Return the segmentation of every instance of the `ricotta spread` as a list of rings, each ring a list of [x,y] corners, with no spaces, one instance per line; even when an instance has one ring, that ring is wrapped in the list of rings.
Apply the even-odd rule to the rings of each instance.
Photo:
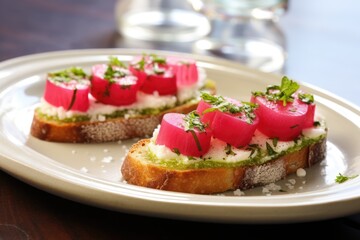
[[[231,146],[231,154],[229,154],[229,148],[228,144],[218,139],[212,138],[209,151],[205,155],[200,158],[190,157],[180,154],[175,153],[164,145],[159,145],[155,144],[161,126],[160,125],[155,129],[149,145],[149,152],[157,159],[155,160],[166,164],[167,161],[172,162],[175,160],[183,164],[192,164],[206,161],[210,162],[219,163],[235,164],[246,161],[257,161],[261,158],[261,162],[266,162],[290,151],[299,149],[326,136],[326,127],[323,121],[320,126],[306,129],[303,130],[301,136],[295,141],[275,141],[260,132],[257,129],[248,147],[239,149]],[[270,146],[275,153],[276,154],[268,154],[268,146]]]

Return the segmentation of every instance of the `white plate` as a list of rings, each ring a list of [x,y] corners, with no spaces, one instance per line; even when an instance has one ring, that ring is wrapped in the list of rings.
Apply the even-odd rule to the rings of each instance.
[[[44,77],[47,72],[76,65],[87,69],[94,64],[107,61],[109,55],[114,55],[125,61],[136,55],[149,52],[165,55],[174,53],[146,50],[112,49],[93,49],[45,53],[17,58],[0,63],[0,168],[29,184],[59,196],[86,204],[117,211],[146,215],[180,219],[220,222],[257,223],[298,222],[333,218],[360,212],[360,177],[339,184],[334,181],[337,174],[353,175],[360,173],[360,109],[337,97],[307,84],[302,84],[305,90],[314,94],[318,105],[318,111],[327,119],[329,131],[327,157],[324,162],[308,170],[305,178],[291,176],[279,183],[286,192],[275,192],[268,196],[262,192],[262,187],[245,192],[245,196],[235,196],[230,192],[224,195],[201,195],[178,193],[151,189],[130,185],[122,182],[119,170],[125,151],[134,141],[125,141],[121,143],[89,144],[68,144],[44,142],[29,136],[29,130],[32,119],[33,110],[43,93],[44,85]],[[176,53],[198,59],[199,65],[206,69],[209,77],[217,82],[219,94],[245,100],[249,99],[251,90],[263,89],[269,84],[279,84],[280,76],[267,74],[248,69],[235,63],[219,59]],[[296,183],[293,189],[289,189],[289,179],[295,179]]]

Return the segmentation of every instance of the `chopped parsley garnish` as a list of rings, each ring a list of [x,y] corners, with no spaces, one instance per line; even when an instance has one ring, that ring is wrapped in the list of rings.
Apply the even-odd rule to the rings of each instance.
[[[152,65],[154,73],[157,74],[163,74],[165,73],[165,69],[160,67],[162,64],[166,64],[166,58],[158,56],[159,55],[153,54],[143,54],[141,60],[133,64],[132,64],[137,70],[144,71],[146,66],[148,65]]]
[[[354,178],[358,177],[358,175],[348,176],[342,175],[340,172],[337,177],[336,175],[336,177],[335,182],[340,183],[342,183],[349,180],[350,179],[354,179]]]
[[[276,147],[279,139],[276,137],[272,139],[272,143],[274,147]]]
[[[260,146],[257,144],[249,144],[246,149],[246,150],[251,151],[250,156],[249,155],[250,159],[254,154],[255,153],[261,152],[260,151]]]
[[[146,63],[146,54],[143,54],[143,55],[140,61],[139,61],[134,64],[131,65],[133,65],[135,69],[142,71],[144,71]]]
[[[166,59],[163,57],[159,56],[155,54],[151,54],[149,55],[151,58],[151,62],[154,63],[162,64],[166,64]]]
[[[111,83],[115,83],[115,79],[117,78],[121,78],[126,76],[127,74],[123,71],[120,69],[114,69],[113,66],[109,65],[108,65],[107,69],[104,75],[104,79],[108,80]]]
[[[57,82],[66,83],[72,81],[70,80],[80,81],[87,78],[88,77],[84,70],[82,68],[78,67],[72,67],[62,71],[54,72],[48,74],[48,77],[52,80]]]
[[[127,68],[127,66],[117,58],[112,56],[109,57],[109,61],[108,65],[115,66],[122,68]]]
[[[313,124],[314,127],[318,127],[322,125],[321,124],[319,121],[314,121]]]
[[[110,56],[107,68],[104,74],[104,79],[108,80],[111,83],[115,83],[115,79],[124,77],[128,74],[123,70],[128,68],[127,67],[127,66],[117,58],[112,56]],[[127,88],[131,86],[125,85],[121,87]]]
[[[301,101],[305,103],[310,104],[314,102],[314,96],[311,94],[299,93],[298,96]]]
[[[201,132],[205,131],[205,125],[201,122],[199,114],[195,111],[193,111],[185,115],[184,119],[185,125],[185,131],[188,131],[193,130],[196,128]]]
[[[154,73],[160,75],[165,73],[165,69],[160,67],[158,63],[154,63],[153,68]]]
[[[205,131],[205,125],[201,122],[199,114],[194,111],[191,112],[185,115],[184,120],[185,125],[184,127],[186,132],[190,132],[192,135],[196,143],[197,147],[199,151],[202,151],[201,145],[199,140],[194,130],[196,128],[198,131],[203,132]]]
[[[181,154],[178,148],[173,148],[175,149],[171,150],[179,156]]]
[[[268,142],[266,142],[266,146],[267,152],[269,156],[275,155],[277,153],[271,146]]]
[[[224,150],[225,150],[226,155],[232,155],[233,156],[237,154],[232,150],[232,146],[229,144],[226,145]]]
[[[71,109],[73,106],[75,102],[76,98],[77,88],[75,88],[72,95],[71,101],[67,109],[67,111],[71,110]]]
[[[230,114],[243,113],[247,118],[247,123],[252,124],[252,123],[256,116],[254,112],[254,111],[258,106],[257,104],[248,102],[240,102],[243,104],[240,106],[230,102],[223,97],[222,96],[218,96],[212,95],[206,92],[201,92],[201,98],[206,102],[210,104],[211,104],[211,108],[206,109],[203,113],[203,114],[215,111],[216,110],[223,112],[232,113]]]
[[[289,79],[288,77],[284,76],[282,79],[281,84],[280,86],[276,85],[272,85],[268,86],[265,93],[263,92],[253,92],[252,94],[255,96],[261,96],[266,97],[267,100],[272,101],[281,101],[283,102],[283,106],[286,106],[288,102],[293,102],[294,98],[292,95],[296,92],[299,88],[300,87],[298,83],[294,81]]]

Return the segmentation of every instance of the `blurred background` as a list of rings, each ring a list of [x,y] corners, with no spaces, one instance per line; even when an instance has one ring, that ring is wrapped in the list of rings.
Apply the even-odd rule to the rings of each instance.
[[[0,0],[0,61],[28,54],[60,50],[94,48],[128,48],[157,49],[211,55],[230,59],[264,71],[285,74],[297,80],[307,82],[329,91],[360,106],[359,84],[355,84],[360,77],[359,69],[360,59],[360,1],[356,0],[327,0],[252,1],[270,5],[270,12],[277,12],[271,16],[267,12],[255,11],[256,20],[246,19],[244,6],[234,5],[237,1],[207,1],[193,0],[189,1],[155,0],[109,0],[105,1],[89,0],[50,0],[46,1],[36,0]],[[170,36],[164,36],[157,32],[155,36],[135,37],[139,32],[123,32],[124,28],[134,27],[126,23],[123,17],[137,7],[145,11],[139,16],[130,16],[130,23],[152,25],[154,31],[163,31],[165,26],[167,33],[171,28],[178,27]],[[262,45],[255,45],[255,49],[263,49],[261,59],[251,60],[246,55],[241,56],[241,51],[252,49],[244,43],[234,47],[232,43],[239,43],[240,34],[255,35],[268,41],[275,46],[272,50]],[[206,13],[208,23],[200,16],[175,15],[171,23],[160,23],[163,16],[145,14],[144,12],[155,7],[159,9],[197,10],[197,14]],[[183,36],[178,34],[184,26],[173,26],[177,24],[186,25],[188,33]],[[211,45],[208,40],[217,40],[225,45]],[[221,9],[220,2],[231,7]],[[261,64],[264,61],[273,61],[272,65]],[[156,24],[163,24],[162,29],[156,28]],[[154,18],[159,22],[152,22]],[[251,8],[255,6],[245,6]]]

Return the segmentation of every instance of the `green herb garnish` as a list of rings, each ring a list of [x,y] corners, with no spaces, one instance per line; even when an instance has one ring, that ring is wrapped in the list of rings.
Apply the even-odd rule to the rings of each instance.
[[[110,65],[108,65],[107,69],[104,75],[104,79],[108,80],[111,83],[115,83],[115,79],[117,78],[121,78],[126,76],[127,74],[121,69],[115,69]]]
[[[68,112],[73,106],[75,102],[76,98],[77,88],[75,88],[72,95],[71,101],[67,109]]]
[[[259,153],[260,151],[260,146],[257,144],[249,144],[246,149],[246,150],[251,151],[250,156],[249,155],[250,159],[255,153]]]
[[[185,125],[185,131],[193,130],[196,128],[201,132],[205,131],[205,125],[201,122],[199,114],[195,111],[193,111],[185,115],[184,119]]]
[[[153,68],[154,73],[158,75],[161,75],[165,73],[165,69],[160,67],[158,63],[154,63]]]
[[[179,156],[180,154],[180,152],[178,148],[173,148],[175,149],[171,150]]]
[[[212,95],[206,92],[201,92],[201,97],[205,102],[210,103],[212,107],[205,110],[203,113],[204,114],[218,110],[222,112],[225,112],[233,114],[240,113],[244,113],[247,118],[247,123],[252,124],[252,123],[256,116],[254,112],[254,111],[258,106],[257,104],[248,102],[240,102],[243,104],[240,106],[230,102],[223,97],[222,96],[218,96]]]
[[[138,70],[143,71],[145,70],[145,66],[147,62],[147,55],[144,53],[140,61],[131,64],[134,68]]]
[[[318,127],[322,125],[321,124],[319,121],[314,121],[313,124],[314,127]]]
[[[305,103],[310,104],[314,102],[314,96],[311,94],[307,94],[299,93],[298,96],[301,101]]]
[[[284,76],[282,79],[281,84],[280,86],[276,85],[272,85],[268,86],[265,93],[261,92],[252,92],[253,96],[261,96],[265,97],[270,101],[281,101],[283,102],[283,106],[286,106],[288,102],[293,102],[294,98],[292,95],[296,92],[299,88],[300,87],[298,83],[294,81],[289,79],[288,77]]]
[[[226,155],[232,155],[233,156],[237,154],[232,150],[232,146],[229,144],[226,145],[224,150],[225,150]]]
[[[70,67],[72,68],[64,69],[66,70],[56,72],[48,73],[48,77],[52,80],[56,82],[65,83],[72,81],[70,80],[80,81],[87,78],[88,77],[87,75],[82,68],[78,67]]]
[[[196,143],[197,147],[199,151],[202,151],[201,145],[199,140],[194,130],[196,128],[198,131],[203,132],[205,131],[205,125],[201,122],[199,114],[194,111],[191,112],[185,115],[184,120],[185,125],[184,128],[186,132],[190,132],[192,135]]]
[[[335,182],[340,183],[342,183],[349,180],[349,179],[353,179],[359,176],[357,175],[352,176],[348,176],[342,175],[340,172],[337,177],[336,175],[336,177]]]
[[[272,143],[274,147],[276,147],[279,139],[276,137],[272,139]]]
[[[109,59],[109,64],[107,65],[116,66],[117,66],[121,68],[127,68],[127,66],[117,58],[112,56],[110,56]]]
[[[271,146],[268,142],[266,142],[266,146],[267,152],[269,156],[275,155],[277,153]]]
[[[159,56],[155,54],[151,54],[149,55],[151,58],[151,62],[154,63],[162,64],[166,64],[166,59],[163,57]]]

